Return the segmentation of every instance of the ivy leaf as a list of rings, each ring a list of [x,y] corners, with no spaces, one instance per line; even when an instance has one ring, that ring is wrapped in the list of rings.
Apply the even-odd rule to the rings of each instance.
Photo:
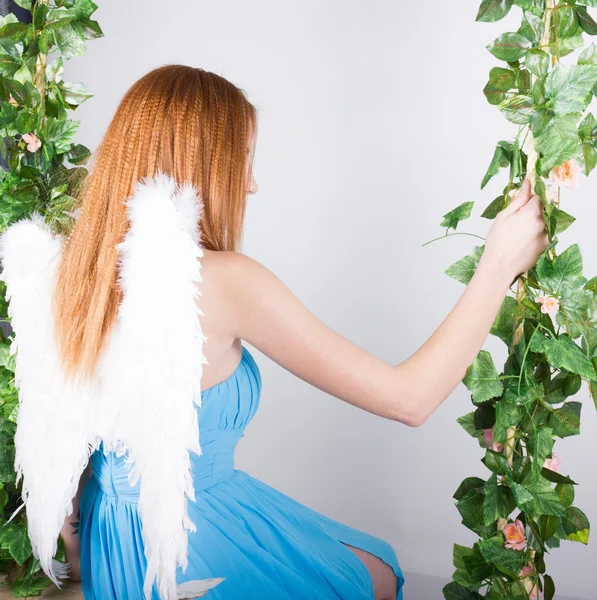
[[[94,96],[84,84],[79,83],[66,82],[58,86],[63,96],[65,103],[73,107],[78,106],[88,99]]]
[[[479,600],[482,598],[478,592],[473,591],[469,590],[463,586],[459,583],[452,581],[443,588],[443,595],[445,600]]]
[[[455,263],[446,270],[446,274],[467,286],[470,282],[476,270],[483,252],[483,247],[475,246],[470,254]]]
[[[583,275],[583,261],[578,244],[573,244],[552,261],[546,254],[542,255],[537,264],[537,274],[542,283],[551,294],[557,296],[561,296],[566,290],[575,291],[581,289],[586,284],[586,279]]]
[[[32,549],[26,526],[11,522],[3,527],[0,539],[3,545],[6,545],[12,557],[19,565],[23,565],[32,554]]]
[[[575,36],[577,34],[579,27],[579,21],[574,9],[570,6],[562,4],[563,5],[558,6],[557,15],[557,33],[558,41]],[[553,31],[555,27],[555,22],[552,28],[552,39],[556,37]]]
[[[525,553],[505,548],[504,543],[504,539],[500,536],[478,542],[479,548],[483,556],[488,563],[493,565],[499,570],[509,576],[518,579],[518,575],[524,565]]]
[[[482,214],[481,217],[489,219],[494,219],[501,211],[505,206],[505,202],[506,200],[504,195],[501,195],[494,200],[490,203]]]
[[[512,63],[524,57],[533,44],[522,34],[509,32],[501,35],[486,47],[497,59]]]
[[[539,335],[534,335],[531,341],[530,348],[533,352],[543,353],[551,365],[559,369],[564,368],[583,377],[588,380],[597,380],[597,374],[591,362],[573,340],[565,334],[561,334],[558,338],[546,337]]]
[[[444,218],[440,226],[456,230],[459,222],[467,219],[470,217],[474,202],[466,202],[444,215]]]
[[[491,162],[481,184],[481,189],[483,189],[492,178],[498,173],[501,168],[505,168],[510,166],[512,159],[513,147],[510,142],[500,141],[497,145]]]
[[[532,500],[524,504],[523,510],[529,514],[538,515],[552,515],[560,518],[564,513],[564,508],[557,493],[551,486],[549,482],[545,480],[539,479],[540,480],[525,482],[525,487],[532,495]]]
[[[585,98],[597,82],[597,65],[588,65],[564,66],[559,62],[548,75],[545,86],[546,97],[551,101],[553,111],[558,115],[564,115],[583,111],[585,107]]]
[[[476,428],[474,421],[475,411],[474,411],[457,419],[457,421],[463,428],[467,433],[473,437],[477,438],[484,432]]]
[[[466,375],[462,381],[472,394],[473,400],[478,403],[486,402],[491,399],[502,395],[503,391],[503,385],[489,352],[482,350],[467,371]]]
[[[578,402],[568,402],[558,409],[555,410],[551,413],[548,424],[553,431],[554,435],[563,438],[580,434],[580,419],[582,404]]]
[[[545,461],[551,453],[554,445],[554,441],[552,431],[549,427],[540,427],[530,438],[530,442],[532,446],[533,452],[532,473],[536,478],[540,478],[543,467]]]
[[[588,542],[590,531],[590,524],[588,519],[584,513],[579,509],[575,507],[568,507],[562,522],[565,533],[566,532],[568,540],[579,542],[586,545]]]
[[[490,525],[494,523],[500,518],[507,518],[516,507],[510,488],[502,485],[498,485],[497,479],[497,475],[494,473],[485,484],[484,513],[484,521],[485,525]]]
[[[512,296],[508,296],[504,299],[490,332],[491,334],[496,336],[502,340],[508,346],[511,344],[514,331],[514,322],[515,316],[514,312],[518,306],[516,300]]]
[[[501,20],[507,15],[511,8],[514,0],[483,0],[478,12],[476,19],[477,22],[495,22]]]
[[[537,150],[542,156],[541,165],[541,174],[547,176],[553,168],[562,164],[568,160],[579,155],[581,150],[577,126],[579,118],[579,114],[570,114],[572,115],[558,116],[546,122],[541,122],[541,133],[537,134],[535,121],[532,122],[533,133],[537,136],[535,141]]]

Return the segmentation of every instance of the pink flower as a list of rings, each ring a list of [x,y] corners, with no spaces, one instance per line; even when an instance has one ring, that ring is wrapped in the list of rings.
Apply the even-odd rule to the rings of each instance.
[[[505,547],[510,549],[519,550],[523,550],[526,548],[527,542],[525,535],[525,528],[523,523],[517,519],[516,521],[505,526],[502,531],[505,537]]]
[[[33,133],[27,133],[22,136],[23,141],[27,142],[27,148],[29,152],[35,152],[41,147],[42,143],[40,139]]]
[[[535,301],[541,304],[541,312],[545,314],[552,312],[557,312],[560,307],[559,302],[557,299],[550,296],[536,296]]]
[[[527,593],[530,600],[539,600],[540,596],[540,592],[536,580],[532,578],[535,574],[535,569],[530,561],[525,567],[523,567],[519,575]]]
[[[531,576],[535,574],[535,570],[533,564],[530,562],[524,566],[520,572],[519,577],[523,578]]]
[[[494,442],[494,433],[493,429],[485,429],[483,432],[483,438],[486,445],[492,450],[496,452],[503,452],[503,444],[498,442]]]
[[[552,457],[545,460],[544,464],[544,468],[551,470],[555,472],[559,472],[562,463],[560,459],[554,454],[552,454]]]
[[[569,189],[577,189],[579,186],[579,181],[581,170],[575,159],[572,159],[551,170],[550,177],[552,183],[557,186],[563,186]]]

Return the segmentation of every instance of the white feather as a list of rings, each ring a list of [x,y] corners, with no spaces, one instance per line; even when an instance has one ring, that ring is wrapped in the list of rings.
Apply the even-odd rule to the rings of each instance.
[[[198,303],[200,276],[200,204],[195,188],[189,184],[178,185],[172,177],[159,172],[155,177],[138,182],[126,204],[131,227],[117,249],[119,257],[119,284],[124,291],[115,326],[103,348],[94,380],[86,386],[65,383],[55,347],[51,308],[51,295],[61,251],[61,240],[52,235],[39,215],[12,225],[0,237],[0,255],[4,268],[2,276],[7,285],[17,359],[16,383],[19,388],[20,405],[15,442],[17,449],[16,469],[23,478],[23,493],[33,548],[45,571],[57,585],[59,577],[52,563],[59,531],[66,516],[72,512],[72,499],[90,454],[103,440],[105,450],[125,454],[131,467],[129,480],[132,486],[140,479],[139,507],[147,564],[144,594],[149,599],[155,578],[162,600],[177,600],[176,566],[187,567],[187,532],[196,530],[187,513],[187,498],[195,499],[189,452],[200,453],[197,411],[201,396],[200,380],[205,361]]]

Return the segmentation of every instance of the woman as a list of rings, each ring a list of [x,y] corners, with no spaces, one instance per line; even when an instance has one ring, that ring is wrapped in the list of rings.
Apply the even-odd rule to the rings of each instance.
[[[493,223],[478,269],[453,310],[423,346],[401,364],[392,367],[331,330],[313,316],[275,275],[252,259],[238,253],[247,195],[258,191],[251,169],[256,128],[256,113],[241,91],[220,76],[187,66],[169,65],[152,71],[136,82],[124,96],[95,156],[92,170],[81,195],[81,212],[59,262],[54,307],[57,343],[66,372],[92,373],[101,360],[102,350],[127,297],[122,270],[133,276],[133,242],[125,237],[133,228],[149,253],[151,236],[140,233],[141,210],[161,194],[175,195],[174,184],[193,183],[201,201],[201,295],[198,301],[206,361],[200,374],[202,408],[197,412],[203,454],[191,460],[194,496],[188,492],[188,565],[176,573],[177,582],[224,578],[207,596],[219,600],[295,599],[300,600],[392,600],[402,597],[403,579],[395,554],[388,544],[316,513],[233,467],[234,447],[257,408],[261,382],[256,363],[240,340],[244,340],[293,373],[322,390],[371,413],[415,427],[420,426],[456,387],[481,348],[510,285],[517,276],[531,267],[547,246],[540,199],[532,197],[529,182]],[[139,501],[139,482],[127,482],[129,466],[126,457],[96,446],[91,458],[93,473],[82,476],[71,514],[62,528],[73,580],[78,577],[80,536],[80,573],[86,600],[141,599],[147,564],[143,540],[152,527],[140,520]],[[188,218],[192,213],[179,205],[178,218]],[[157,599],[162,590],[153,585],[152,598]],[[150,474],[149,467],[141,477],[141,486]],[[154,284],[164,291],[163,283],[158,276]],[[161,446],[165,453],[175,440]],[[136,346],[141,361],[144,347]]]

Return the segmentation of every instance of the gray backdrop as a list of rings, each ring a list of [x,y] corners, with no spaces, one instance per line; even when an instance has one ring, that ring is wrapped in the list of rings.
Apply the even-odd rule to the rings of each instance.
[[[455,237],[421,249],[422,243],[440,234],[440,216],[462,202],[477,199],[476,216],[498,194],[503,178],[481,193],[478,185],[497,141],[513,135],[514,130],[482,96],[488,70],[497,63],[483,47],[499,33],[518,27],[517,18],[496,25],[474,24],[477,2],[408,2],[392,0],[285,0],[170,1],[167,12],[158,0],[103,2],[97,16],[107,36],[90,43],[88,55],[67,64],[68,79],[85,82],[97,96],[80,108],[80,141],[95,149],[125,89],[148,70],[165,63],[183,62],[220,73],[245,89],[261,113],[255,172],[261,192],[250,200],[244,251],[276,272],[321,320],[390,363],[400,362],[425,341],[457,299],[463,288],[443,274],[444,269],[470,249],[473,238]],[[239,450],[238,466],[319,511],[388,540],[396,549],[405,570],[449,577],[453,542],[470,543],[475,537],[461,526],[451,496],[464,476],[485,475],[480,450],[454,421],[471,408],[466,390],[461,386],[421,429],[412,429],[369,415],[315,390],[255,351],[264,381],[262,407]],[[566,472],[582,484],[577,490],[577,503],[597,523],[596,412],[584,389],[583,436],[556,444]],[[594,599],[593,569],[597,558],[597,543],[585,547],[568,542],[547,561],[560,593]],[[580,218],[563,239],[581,242],[589,275],[597,275],[597,256],[592,224],[596,212],[597,176],[575,193],[565,194],[563,207]],[[478,219],[465,228],[483,235],[488,224]],[[486,346],[504,358],[501,342],[492,339]]]

